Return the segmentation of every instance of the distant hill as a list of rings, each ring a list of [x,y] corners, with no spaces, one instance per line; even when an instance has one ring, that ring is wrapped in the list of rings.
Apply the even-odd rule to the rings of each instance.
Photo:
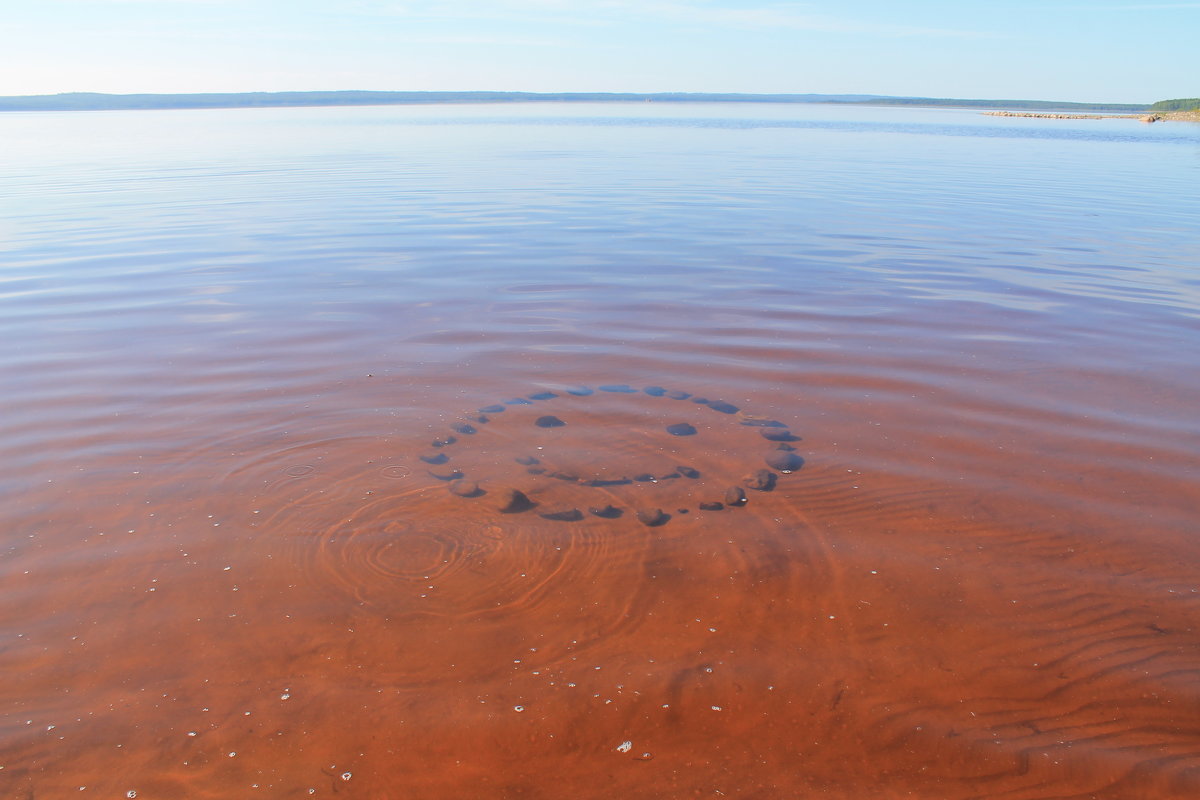
[[[34,111],[176,109],[324,106],[363,106],[368,105],[563,102],[659,102],[676,103],[699,102],[739,103],[823,103],[1012,109],[1047,109],[1081,111],[1138,112],[1149,110],[1145,104],[1106,104],[1036,101],[928,98],[851,94],[638,93],[550,93],[474,91],[458,92],[329,91],[325,92],[273,92],[174,94],[118,94],[84,93],[0,97],[0,111]]]
[[[1200,110],[1200,98],[1187,98],[1185,99],[1179,99],[1159,101],[1150,106],[1148,110],[1154,112],[1189,111]]]

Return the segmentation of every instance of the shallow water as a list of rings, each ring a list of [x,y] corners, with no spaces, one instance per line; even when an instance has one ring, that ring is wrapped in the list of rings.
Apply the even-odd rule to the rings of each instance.
[[[10,114],[0,115],[0,361],[5,409],[0,434],[0,797],[666,797],[1185,798],[1200,794],[1198,460],[1200,125],[990,118],[965,110],[617,104]],[[740,507],[703,511],[773,452],[755,418],[786,424],[803,465]],[[456,497],[435,474],[451,468],[480,484],[479,497]],[[501,514],[497,500],[505,489],[522,489],[537,507]],[[734,405],[737,413],[641,390],[656,386]],[[671,517],[653,528],[635,517],[650,508]],[[587,512],[609,504],[623,513],[609,520]],[[542,517],[576,508],[578,522]]]

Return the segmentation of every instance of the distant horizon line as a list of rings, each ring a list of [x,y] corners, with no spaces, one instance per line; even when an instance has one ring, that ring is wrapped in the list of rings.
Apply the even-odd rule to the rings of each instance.
[[[901,105],[934,107],[1107,110],[1136,111],[1146,110],[1152,103],[1132,103],[963,98],[947,98],[857,93],[652,92],[538,92],[481,90],[457,91],[424,90],[317,90],[313,91],[279,91],[152,93],[63,92],[52,94],[0,96],[0,111],[65,110],[124,110],[375,105],[511,102],[619,102],[623,101],[702,102],[822,103],[848,105]]]

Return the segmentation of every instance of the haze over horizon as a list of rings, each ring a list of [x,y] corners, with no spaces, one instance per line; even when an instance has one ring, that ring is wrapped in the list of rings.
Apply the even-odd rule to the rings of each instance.
[[[1044,3],[1016,0],[999,7],[926,0],[897,4],[874,0],[805,3],[717,0],[450,0],[345,0],[335,8],[307,0],[17,0],[8,5],[0,30],[5,69],[0,71],[0,95],[54,94],[67,92],[152,93],[355,90],[441,91],[803,93],[1143,103],[1198,94],[1200,2]]]

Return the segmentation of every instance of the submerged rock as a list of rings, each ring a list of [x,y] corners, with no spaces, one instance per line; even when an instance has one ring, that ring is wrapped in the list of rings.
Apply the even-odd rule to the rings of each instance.
[[[651,386],[643,388],[643,392],[648,395],[653,396],[660,397],[665,395],[667,390],[660,386]]]
[[[454,469],[445,469],[441,470],[430,470],[429,474],[436,479],[446,481],[452,481],[460,479],[465,475],[461,471]]]
[[[531,456],[523,456],[515,458],[515,463],[525,466],[532,466],[540,463],[538,458]]]
[[[765,428],[760,431],[760,435],[765,439],[769,441],[784,442],[796,441],[798,439],[786,428]]]
[[[712,511],[724,510],[724,504],[720,502],[703,502],[698,505],[701,510]]]
[[[689,423],[677,423],[666,426],[666,431],[670,434],[676,436],[689,436],[697,433],[697,429]]]
[[[619,508],[615,507],[610,504],[602,507],[589,507],[589,513],[597,517],[609,519],[617,518],[623,515],[623,511]]]
[[[533,502],[523,492],[511,488],[507,488],[498,493],[497,508],[501,513],[520,513],[528,510],[534,507]]]
[[[601,391],[617,393],[625,393],[627,394],[636,393],[636,390],[627,384],[611,384],[607,385],[603,385],[599,387]]]
[[[506,405],[514,406],[519,405],[533,405],[532,401],[522,397],[520,398],[515,398],[505,401]]]
[[[792,451],[775,450],[768,454],[765,458],[767,465],[781,472],[786,473],[794,472],[802,467],[804,459]]]
[[[760,491],[769,491],[775,487],[777,475],[770,471],[763,468],[743,477],[742,484],[747,488]]]
[[[740,506],[745,505],[747,501],[747,497],[743,488],[735,486],[727,489],[724,499],[726,504],[730,506]]]
[[[677,466],[676,471],[683,476],[692,479],[696,479],[700,477],[700,472],[692,467],[684,466]]]
[[[583,519],[583,515],[577,508],[562,508],[539,514],[543,519],[558,521],[578,521]]]
[[[457,442],[457,438],[453,436],[447,436],[431,441],[431,447],[439,448],[451,445]]]
[[[538,418],[534,423],[537,427],[546,428],[564,427],[566,423],[556,416],[550,415],[546,415]]]
[[[593,394],[594,390],[585,386],[582,386],[567,390],[568,394],[575,396],[588,396]]]
[[[504,412],[506,409],[504,405],[495,404],[493,405],[489,405],[478,409],[480,413],[492,414]]]
[[[452,430],[460,434],[467,435],[471,435],[476,433],[476,429],[468,423],[458,423],[451,426]]]
[[[444,464],[449,461],[449,457],[445,452],[420,456],[420,460],[428,464],[435,465],[439,465]]]
[[[671,390],[666,392],[665,396],[671,399],[682,400],[688,399],[691,395],[690,393],[677,390]]]
[[[552,399],[558,397],[558,395],[551,391],[544,391],[529,395],[530,399],[539,401]]]
[[[767,428],[787,428],[785,424],[779,421],[771,419],[764,419],[752,417],[748,417],[742,420],[741,424],[745,426]]]
[[[642,509],[637,512],[637,519],[645,525],[651,527],[655,527],[663,525],[670,519],[669,515],[658,508],[652,509]]]
[[[454,495],[468,498],[480,496],[484,493],[479,487],[477,483],[473,481],[459,479],[451,482],[448,486],[449,491]]]
[[[712,401],[707,404],[712,409],[724,414],[736,414],[740,409],[738,407],[723,401]]]

